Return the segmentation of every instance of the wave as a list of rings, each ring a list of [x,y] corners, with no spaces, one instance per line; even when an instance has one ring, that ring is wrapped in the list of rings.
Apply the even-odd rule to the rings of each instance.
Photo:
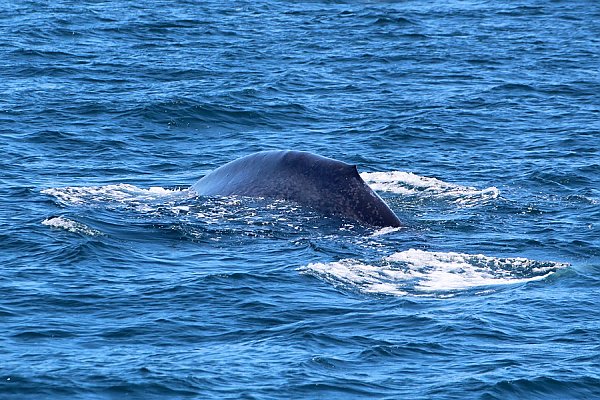
[[[388,172],[365,172],[360,174],[367,184],[376,191],[385,192],[409,196],[413,195],[449,199],[456,203],[466,205],[475,204],[479,202],[497,198],[499,194],[499,190],[495,186],[482,189],[445,182],[439,179],[421,176],[409,172],[395,171]],[[156,201],[181,200],[195,197],[196,193],[185,188],[177,188],[171,189],[160,187],[141,188],[134,185],[121,183],[101,186],[77,186],[57,188],[47,188],[40,192],[54,197],[64,204],[81,204],[94,202],[145,203]]]
[[[143,117],[160,124],[165,124],[171,127],[190,127],[202,129],[212,126],[227,128],[243,126],[252,128],[263,127],[283,129],[295,125],[299,117],[308,118],[315,110],[308,109],[299,102],[281,102],[271,96],[268,89],[242,88],[216,97],[210,101],[200,101],[184,97],[176,97],[164,100],[142,103],[137,103],[122,112],[123,116],[130,117]],[[197,75],[196,70],[179,69],[165,70],[148,70],[148,75],[156,75],[158,79],[162,79],[166,76],[176,80],[187,75]],[[254,106],[258,99],[265,101],[269,104],[262,108]]]
[[[451,201],[457,204],[468,206],[491,200],[498,198],[500,191],[495,187],[490,187],[482,189],[450,183],[434,178],[421,176],[413,173],[400,171],[391,171],[389,172],[365,172],[360,174],[364,181],[376,191],[393,193],[408,196],[414,196],[440,198]]]
[[[54,216],[46,219],[42,221],[42,225],[43,225],[58,229],[62,229],[73,233],[77,233],[88,236],[92,236],[103,235],[100,231],[93,229],[82,223],[74,221],[64,217],[60,216]]]
[[[99,186],[74,186],[43,189],[40,193],[54,197],[62,206],[81,206],[111,210],[129,210],[147,215],[174,216],[188,216],[187,222],[196,223],[219,224],[224,222],[248,224],[275,224],[279,226],[282,221],[298,230],[302,228],[302,222],[314,223],[316,216],[309,210],[298,207],[295,203],[278,200],[254,199],[243,199],[236,197],[226,197],[204,198],[202,202],[190,201],[198,197],[196,193],[188,188],[164,188],[158,186],[143,188],[130,184],[122,183]],[[404,195],[447,200],[463,205],[474,205],[498,197],[499,191],[494,187],[481,190],[475,188],[449,183],[433,178],[428,178],[407,172],[394,171],[364,173],[360,174],[374,190]],[[50,226],[83,233],[84,229],[80,227],[74,227],[70,221],[50,217],[43,223]],[[372,236],[382,236],[396,231],[396,229],[383,228],[375,231]]]
[[[597,377],[583,374],[574,374],[571,376],[558,374],[554,376],[545,375],[537,376],[523,377],[516,379],[503,379],[495,383],[489,390],[490,398],[499,398],[503,399],[512,398],[528,398],[551,399],[569,398],[586,399],[598,398],[600,391],[600,381]]]
[[[160,187],[142,188],[128,184],[117,184],[113,185],[53,188],[43,189],[41,193],[54,197],[58,203],[66,207],[80,207],[86,209],[105,210],[111,213],[125,213],[115,217],[130,220],[129,223],[144,224],[176,231],[194,240],[203,239],[219,241],[224,235],[237,238],[241,235],[252,236],[270,236],[277,234],[295,233],[307,230],[318,230],[320,226],[328,226],[329,221],[337,219],[325,218],[311,211],[299,207],[296,203],[279,200],[244,198],[235,196],[219,197],[203,197],[199,200],[197,193],[186,188],[171,189]],[[85,234],[93,234],[84,225],[64,217],[50,217],[41,223],[47,226]]]
[[[543,279],[569,265],[557,262],[544,262],[521,258],[499,258],[476,254],[468,254],[449,252],[432,252],[415,249],[410,249],[385,257],[377,263],[368,263],[353,259],[348,259],[327,263],[312,263],[298,269],[302,273],[312,275],[338,286],[354,289],[364,293],[402,296],[413,295],[434,295],[442,297],[452,296],[459,292],[475,288],[481,288],[493,286],[520,284]]]
[[[168,189],[160,187],[152,187],[145,189],[129,184],[113,184],[115,185],[50,188],[42,190],[41,193],[49,195],[54,197],[64,204],[69,204],[74,205],[96,202],[113,202],[134,204],[148,203],[154,201],[177,200],[195,196],[196,195],[185,189]]]

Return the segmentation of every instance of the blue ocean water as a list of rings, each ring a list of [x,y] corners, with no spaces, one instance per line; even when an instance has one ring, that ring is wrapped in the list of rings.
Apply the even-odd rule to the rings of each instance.
[[[600,398],[600,98],[600,3],[592,0],[395,2],[313,1],[58,1],[0,2],[0,397],[4,399],[238,398],[579,399]],[[320,214],[292,203],[257,199],[199,197],[186,189],[211,169],[251,152],[273,149],[302,149],[357,165],[364,179],[378,191],[405,224],[399,229],[378,229]]]

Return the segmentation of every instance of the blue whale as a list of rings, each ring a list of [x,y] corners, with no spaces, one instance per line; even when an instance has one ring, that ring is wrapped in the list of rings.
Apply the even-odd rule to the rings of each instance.
[[[222,166],[209,173],[194,184],[191,188],[200,195],[209,196],[243,196],[290,200],[314,209],[326,215],[336,215],[374,226],[383,227],[397,227],[401,225],[399,219],[381,198],[363,181],[358,172],[356,166],[307,152],[286,150],[259,152],[237,159]]]

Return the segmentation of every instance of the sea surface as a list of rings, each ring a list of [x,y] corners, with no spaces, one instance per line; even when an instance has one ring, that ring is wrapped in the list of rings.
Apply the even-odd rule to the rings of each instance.
[[[600,394],[600,6],[597,0],[297,1],[25,1],[0,1],[0,399],[598,399]],[[187,188],[219,165],[255,151],[287,148],[308,151],[357,165],[361,175],[401,218],[401,229],[368,227],[340,216],[326,216],[292,202],[232,197],[200,197]]]

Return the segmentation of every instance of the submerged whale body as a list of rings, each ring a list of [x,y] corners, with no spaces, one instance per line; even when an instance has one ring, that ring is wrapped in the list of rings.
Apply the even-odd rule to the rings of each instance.
[[[227,163],[206,175],[193,185],[192,189],[200,195],[213,196],[228,196],[233,195],[290,200],[315,209],[326,215],[337,215],[375,226],[386,227],[400,227],[400,220],[381,198],[363,181],[358,172],[356,166],[307,152],[278,150],[258,152]]]

